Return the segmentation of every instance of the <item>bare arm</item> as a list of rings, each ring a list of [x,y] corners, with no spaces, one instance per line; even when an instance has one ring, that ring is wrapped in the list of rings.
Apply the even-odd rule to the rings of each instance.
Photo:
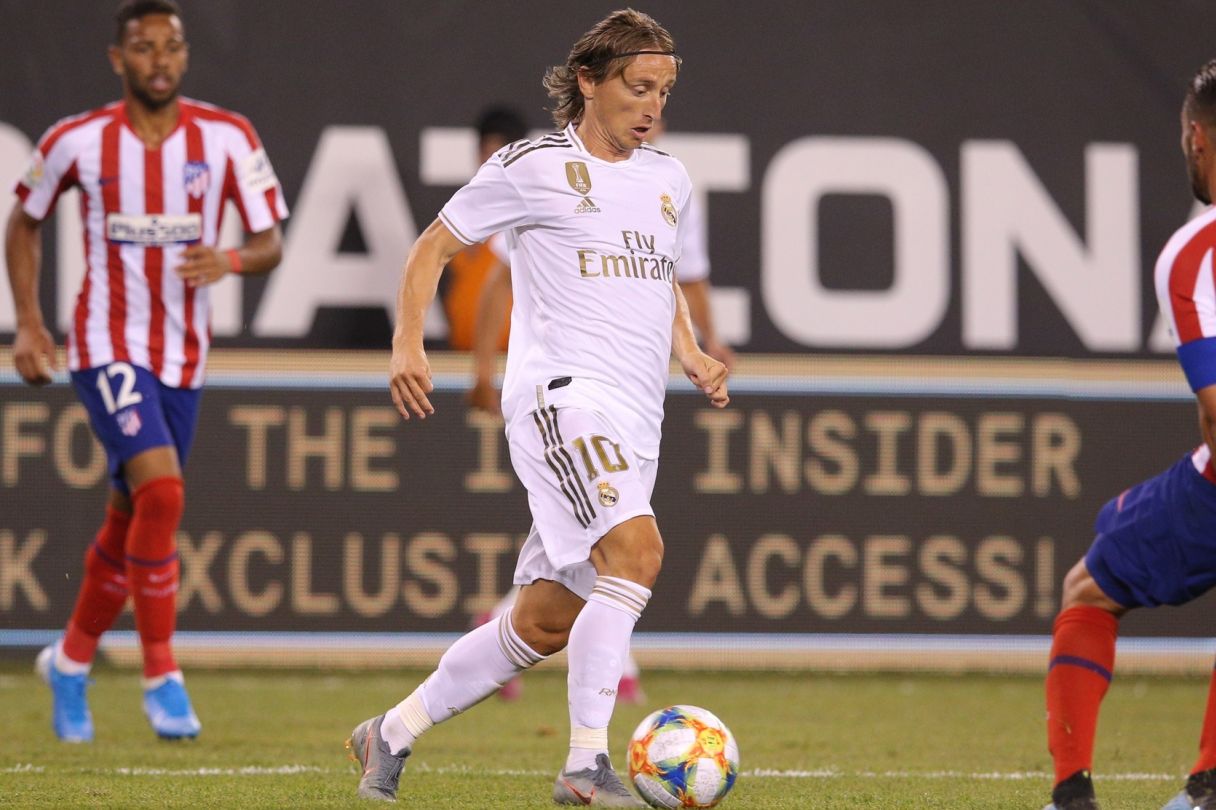
[[[8,219],[5,236],[5,253],[9,279],[14,301],[17,320],[13,351],[16,369],[25,382],[34,385],[43,385],[51,381],[50,371],[57,369],[55,354],[55,341],[45,326],[38,295],[41,255],[41,222],[29,216],[20,205],[15,205]]]
[[[425,315],[435,296],[439,279],[445,266],[466,245],[454,236],[440,220],[436,219],[417,239],[406,260],[396,306],[396,324],[392,342],[392,356],[390,366],[390,392],[398,410],[407,421],[411,412],[421,418],[435,411],[426,395],[433,390],[429,365],[423,346],[423,330]]]
[[[494,388],[493,379],[498,349],[498,340],[510,309],[511,280],[509,267],[501,262],[496,262],[489,272],[479,296],[474,334],[473,352],[475,376],[474,385],[468,395],[469,404],[494,415],[500,412],[499,392]]]
[[[190,287],[203,286],[214,283],[230,272],[238,271],[243,275],[265,274],[278,265],[282,256],[282,235],[280,226],[275,225],[263,231],[247,235],[244,244],[235,251],[237,255],[235,264],[230,251],[202,245],[194,245],[183,251],[183,261],[174,271]]]
[[[1212,452],[1214,458],[1216,458],[1216,385],[1211,385],[1200,389],[1197,393],[1199,423],[1201,434],[1205,443]]]
[[[672,350],[688,378],[705,393],[714,407],[723,408],[729,403],[727,384],[727,368],[723,363],[702,352],[697,344],[687,304],[678,282],[673,281],[676,308],[672,328]]]
[[[734,352],[718,338],[713,320],[710,298],[710,284],[707,278],[696,281],[682,282],[680,286],[687,302],[691,320],[700,336],[706,352],[729,367],[734,365]]]

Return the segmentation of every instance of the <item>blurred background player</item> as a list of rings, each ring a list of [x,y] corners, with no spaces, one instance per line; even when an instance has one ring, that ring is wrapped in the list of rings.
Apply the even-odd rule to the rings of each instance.
[[[39,655],[38,668],[52,690],[54,732],[65,741],[90,742],[95,733],[86,695],[89,671],[101,638],[131,597],[143,656],[143,708],[154,731],[163,738],[195,737],[201,729],[172,650],[178,580],[175,533],[184,510],[182,470],[192,442],[210,336],[208,286],[231,272],[266,272],[280,262],[280,222],[287,214],[282,191],[254,129],[239,115],[178,96],[189,57],[180,11],[172,0],[128,0],[118,7],[116,41],[109,49],[109,62],[123,84],[123,100],[56,123],[40,140],[28,172],[15,189],[20,200],[6,224],[6,260],[18,318],[13,351],[17,371],[29,385],[47,384],[55,367],[55,342],[44,322],[38,296],[41,226],[61,193],[73,186],[81,189],[87,269],[67,340],[67,359],[73,385],[107,454],[111,485],[104,521],[86,556],[78,598],[63,637]],[[227,199],[235,200],[249,235],[240,249],[216,250],[220,212]]]
[[[460,251],[448,264],[444,282],[443,301],[449,324],[449,345],[452,349],[475,352],[475,363],[484,356],[489,358],[490,370],[486,373],[479,367],[466,400],[474,407],[493,414],[499,413],[498,393],[493,380],[495,355],[507,349],[510,323],[511,296],[506,242],[503,234],[496,234],[487,240]],[[527,136],[528,127],[522,115],[509,105],[495,104],[483,109],[476,122],[478,138],[478,167],[500,149]]]
[[[522,589],[511,612],[464,635],[445,651],[435,671],[399,704],[355,727],[347,744],[362,768],[357,794],[367,798],[395,800],[405,760],[427,729],[474,706],[520,672],[562,649],[567,649],[570,746],[551,793],[558,804],[644,807],[617,776],[608,755],[608,729],[634,625],[644,610],[661,567],[663,543],[650,501],[657,469],[664,398],[673,354],[690,381],[719,409],[729,403],[726,366],[700,350],[674,272],[683,242],[680,222],[693,189],[682,164],[645,144],[646,135],[659,118],[680,68],[671,36],[650,16],[624,9],[609,14],[576,42],[566,61],[544,77],[560,131],[497,153],[452,197],[415,243],[407,258],[397,306],[390,383],[393,402],[405,419],[433,414],[431,374],[423,343],[423,319],[445,264],[461,249],[505,230],[511,255],[515,304],[503,399],[512,465],[527,490],[534,526],[520,553],[514,579]]]
[[[1216,194],[1216,61],[1209,62],[1193,78],[1183,105],[1181,143],[1194,196],[1208,208],[1172,235],[1156,262],[1155,283],[1160,309],[1171,329],[1180,363],[1197,400],[1202,443],[1167,470],[1124,491],[1100,509],[1095,526],[1097,534],[1086,556],[1069,571],[1064,582],[1062,608],[1055,621],[1046,687],[1048,744],[1055,764],[1055,784],[1048,810],[1091,810],[1098,807],[1091,778],[1093,747],[1100,705],[1112,678],[1119,618],[1133,608],[1186,604],[1216,585],[1216,341],[1216,274],[1212,268],[1216,247],[1216,209],[1210,206]],[[1200,742],[1200,752],[1183,790],[1163,810],[1216,810],[1216,671],[1213,672]]]
[[[443,304],[449,327],[448,346],[454,350],[469,351],[473,349],[479,303],[485,283],[506,260],[505,244],[492,245],[493,238],[462,250],[449,263],[444,278],[442,294]],[[503,146],[522,139],[527,135],[528,127],[521,114],[511,107],[496,104],[482,109],[476,121],[479,166]],[[510,323],[502,323],[493,337],[492,345],[500,351],[506,351]]]

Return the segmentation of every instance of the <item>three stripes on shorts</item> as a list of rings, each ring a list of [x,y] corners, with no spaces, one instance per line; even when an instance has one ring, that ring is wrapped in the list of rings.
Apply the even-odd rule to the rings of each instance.
[[[557,409],[551,405],[533,412],[533,417],[545,446],[544,458],[558,479],[559,487],[571,504],[575,518],[583,528],[588,528],[597,514],[577,472],[573,458],[564,446],[557,420]]]

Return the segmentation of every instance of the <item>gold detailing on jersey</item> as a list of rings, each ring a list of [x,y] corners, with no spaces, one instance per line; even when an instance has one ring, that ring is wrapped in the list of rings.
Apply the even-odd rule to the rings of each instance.
[[[574,214],[593,213],[600,213],[601,210],[590,197],[584,197],[574,209]]]
[[[661,212],[663,217],[667,224],[674,228],[677,224],[677,212],[671,198],[668,194],[660,194],[661,208]]]
[[[533,417],[545,447],[544,459],[557,478],[559,489],[571,504],[574,516],[583,528],[589,527],[596,514],[589,497],[576,471],[574,460],[564,445],[558,425],[558,411],[554,406],[533,411]]]
[[[631,254],[602,254],[593,249],[580,249],[576,250],[580,278],[626,278],[658,280],[671,284],[675,269],[675,264],[669,257],[657,255],[652,256]]]
[[[583,161],[570,161],[565,163],[565,167],[567,179],[570,186],[576,193],[586,196],[590,191],[592,187],[587,166]]]
[[[600,482],[597,486],[599,491],[598,498],[601,505],[607,508],[615,506],[619,500],[619,491],[608,482]]]

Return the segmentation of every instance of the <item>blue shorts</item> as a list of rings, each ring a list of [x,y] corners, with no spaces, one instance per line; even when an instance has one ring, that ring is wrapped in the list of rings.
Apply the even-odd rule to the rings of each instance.
[[[202,390],[176,388],[164,385],[148,370],[125,362],[117,361],[104,366],[72,372],[71,378],[78,397],[89,413],[93,430],[106,451],[112,487],[125,494],[131,494],[122,472],[124,463],[144,451],[161,446],[175,446],[180,464],[185,464],[193,440]]]
[[[1166,471],[1132,487],[1102,507],[1095,522],[1096,537],[1085,558],[1088,571],[1107,596],[1124,607],[1179,605],[1189,602],[1216,585],[1216,487],[1195,470],[1189,453]]]

